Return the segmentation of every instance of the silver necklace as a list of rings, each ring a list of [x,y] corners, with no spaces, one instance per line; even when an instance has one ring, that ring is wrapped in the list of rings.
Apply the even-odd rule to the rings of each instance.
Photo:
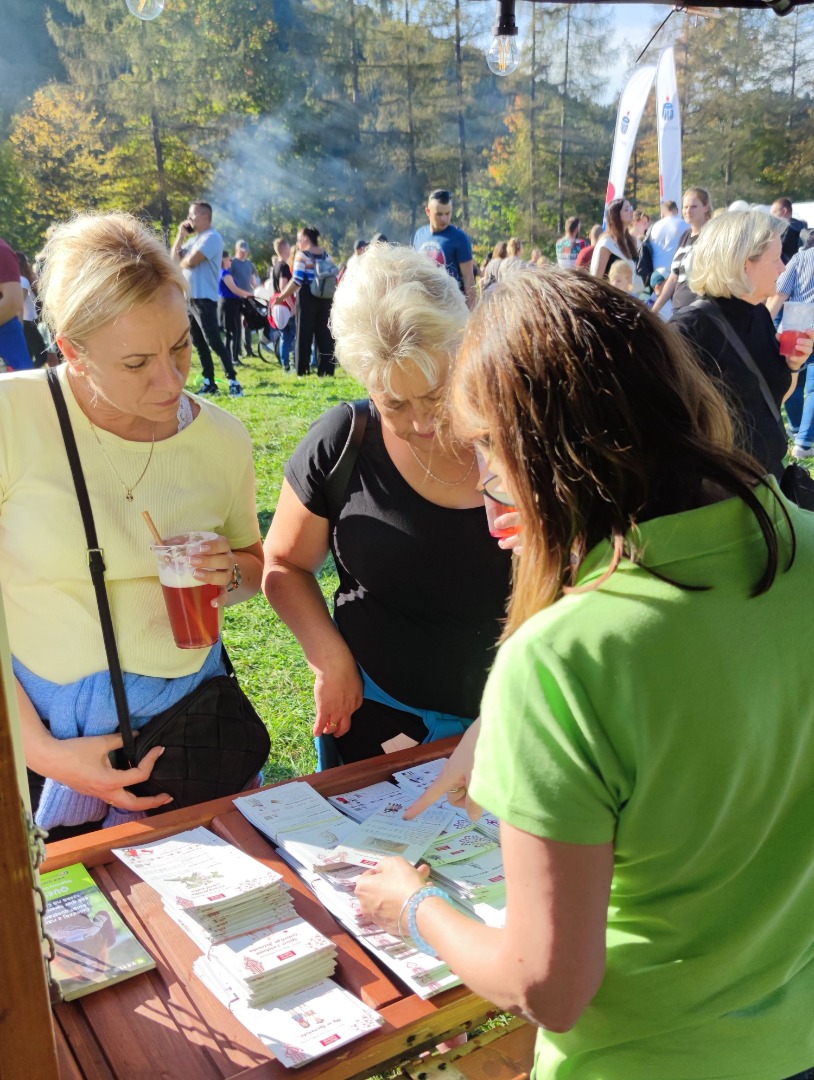
[[[429,478],[445,486],[458,486],[465,482],[471,474],[475,466],[476,460],[474,456],[470,465],[465,474],[459,479],[455,481],[447,481],[434,474],[430,469],[419,457],[411,443],[409,441],[407,444],[413,456]]]
[[[136,481],[132,485],[128,485],[122,478],[107,453],[101,441],[94,425],[89,418],[89,423],[94,436],[109,466],[121,484],[125,491],[125,497],[128,502],[132,502],[134,498],[133,493],[144,477],[148,469],[152,459],[155,443],[155,435],[156,425],[153,421],[152,434],[152,439],[150,451],[147,461],[141,473]]]

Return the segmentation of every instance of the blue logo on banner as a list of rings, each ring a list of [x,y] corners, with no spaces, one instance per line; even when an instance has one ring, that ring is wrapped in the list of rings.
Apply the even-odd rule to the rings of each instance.
[[[667,97],[662,109],[662,115],[665,122],[669,122],[673,120],[675,115],[674,105]]]
[[[622,117],[621,124],[621,132],[623,135],[627,133],[630,123],[630,117],[629,113]]]

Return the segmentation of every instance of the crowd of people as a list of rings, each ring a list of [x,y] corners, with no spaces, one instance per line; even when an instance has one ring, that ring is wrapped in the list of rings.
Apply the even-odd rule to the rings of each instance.
[[[109,757],[122,743],[75,477],[82,468],[94,517],[132,726],[137,730],[230,668],[221,643],[179,648],[172,634],[141,511],[146,508],[167,539],[193,531],[205,534],[186,556],[189,585],[209,584],[217,616],[261,591],[289,626],[314,673],[315,735],[321,767],[359,761],[452,734],[462,736],[441,777],[410,814],[443,795],[475,816],[485,807],[499,818],[506,880],[506,926],[488,929],[427,887],[427,869],[393,857],[365,876],[357,890],[363,912],[402,935],[404,911],[423,948],[438,953],[473,990],[538,1026],[535,1078],[796,1080],[814,1076],[810,911],[814,903],[814,691],[795,644],[806,639],[808,575],[814,575],[814,503],[800,467],[785,460],[814,457],[814,401],[806,395],[814,320],[782,351],[774,322],[788,302],[812,302],[814,251],[779,199],[771,214],[747,207],[716,214],[704,188],[692,187],[655,222],[620,198],[608,206],[606,227],[582,237],[579,218],[569,218],[551,263],[520,240],[497,244],[481,274],[466,232],[452,224],[452,192],[436,188],[427,199],[427,221],[409,245],[360,241],[345,264],[336,264],[315,227],[302,227],[293,257],[284,237],[264,285],[240,240],[230,256],[206,202],[193,202],[171,248],[127,213],[81,215],[51,231],[37,274],[0,245],[0,573],[35,818],[56,839],[111,825],[170,805],[168,796],[134,794],[163,754],[159,745],[127,771]],[[264,542],[258,527],[251,439],[239,419],[217,406],[214,352],[236,397],[241,349],[252,350],[241,303],[262,289],[281,340],[280,363],[302,375],[332,376],[337,362],[366,389],[366,401],[338,404],[315,422],[286,465],[277,508]],[[329,608],[315,577],[330,551],[340,582]],[[61,450],[60,399],[73,430],[79,463]],[[204,383],[188,392],[194,346]],[[47,338],[26,337],[25,323],[41,321]],[[37,360],[61,359],[54,371],[26,370]]]

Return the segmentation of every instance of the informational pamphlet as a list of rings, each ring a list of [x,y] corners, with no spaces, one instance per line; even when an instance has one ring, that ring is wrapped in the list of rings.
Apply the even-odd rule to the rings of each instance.
[[[146,845],[114,849],[113,853],[160,894],[168,904],[182,910],[214,937],[222,937],[251,921],[255,927],[266,922],[262,912],[269,906],[284,904],[288,891],[282,876],[202,827],[198,827]],[[296,914],[291,906],[291,918]]]
[[[221,977],[203,957],[194,963],[194,971],[208,989],[222,1001],[245,1027],[258,1037],[284,1066],[297,1068],[378,1029],[384,1021],[380,1015],[329,979],[324,979],[311,986],[259,1008],[246,1005],[226,979]]]
[[[54,942],[54,957],[51,963],[51,972],[65,1000],[72,1000],[154,968],[155,962],[125,924],[114,906],[98,887],[84,866],[78,863],[40,875],[40,882],[46,901],[44,920],[45,931]]]
[[[404,820],[403,814],[408,804],[405,800],[392,802],[369,817],[344,839],[343,846],[382,857],[398,854],[414,864],[418,863],[427,849],[443,832],[454,816],[453,811],[439,807],[431,807],[416,819],[411,821]]]
[[[394,801],[404,802],[404,792],[395,785],[386,780],[372,785],[341,794],[328,797],[330,803],[354,821],[363,822],[374,813],[385,808]]]
[[[298,781],[274,787],[235,799],[234,806],[261,832],[275,842],[279,834],[334,823],[340,823],[345,820],[343,814],[317,792],[307,783]]]

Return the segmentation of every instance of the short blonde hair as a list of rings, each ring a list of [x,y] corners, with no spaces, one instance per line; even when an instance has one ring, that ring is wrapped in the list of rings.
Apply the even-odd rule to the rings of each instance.
[[[184,276],[157,235],[132,215],[117,212],[105,214],[82,214],[60,225],[49,239],[44,252],[45,266],[38,290],[43,300],[43,318],[55,336],[64,337],[76,346],[82,346],[92,334],[123,314],[150,301],[163,285],[174,285],[186,298],[188,290]]]
[[[624,277],[632,284],[633,280],[633,271],[629,263],[624,260],[617,260],[610,268],[607,275],[610,284],[616,285],[619,280]]]
[[[511,237],[507,243],[507,252],[508,256],[518,256],[522,253],[523,245],[521,240],[517,237]]]
[[[377,243],[367,247],[364,258],[351,260],[334,298],[330,320],[335,342],[335,355],[341,366],[369,389],[392,392],[391,377],[394,369],[416,366],[433,387],[445,376],[440,357],[454,355],[460,343],[468,315],[466,302],[456,281],[440,266],[425,254],[405,246]]]
[[[787,223],[760,210],[746,211],[728,211],[703,226],[695,244],[688,280],[689,287],[695,294],[723,298],[748,296],[752,290],[745,269],[746,262],[760,259],[773,239],[784,232]]]

